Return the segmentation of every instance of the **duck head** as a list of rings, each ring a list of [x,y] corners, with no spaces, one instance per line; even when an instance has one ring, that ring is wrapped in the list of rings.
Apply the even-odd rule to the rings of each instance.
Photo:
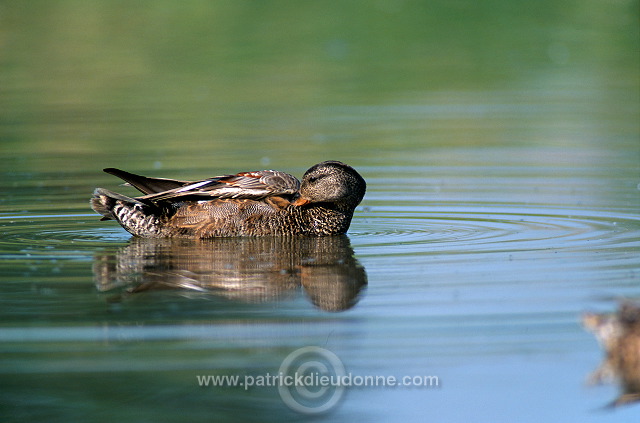
[[[332,204],[341,209],[349,209],[353,210],[362,200],[366,191],[366,182],[358,172],[350,166],[338,161],[326,161],[315,165],[308,170],[303,177],[300,190],[300,196],[293,204],[297,206],[316,203],[325,203]]]

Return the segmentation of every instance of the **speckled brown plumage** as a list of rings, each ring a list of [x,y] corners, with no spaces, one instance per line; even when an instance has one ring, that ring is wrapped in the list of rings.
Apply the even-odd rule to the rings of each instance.
[[[292,175],[276,171],[257,171],[221,176],[195,182],[156,178],[149,178],[110,168],[104,170],[121,178],[145,194],[139,197],[129,197],[101,188],[95,190],[91,203],[94,210],[103,216],[103,220],[113,219],[133,235],[152,238],[164,237],[204,238],[240,236],[289,235],[332,235],[345,233],[348,229],[355,209],[362,199],[366,189],[366,182],[352,167],[337,161],[327,161],[315,165],[306,172],[301,183]]]

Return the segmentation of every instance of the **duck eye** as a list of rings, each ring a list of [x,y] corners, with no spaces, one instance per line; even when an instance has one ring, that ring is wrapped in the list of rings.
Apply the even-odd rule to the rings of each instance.
[[[308,181],[311,183],[313,183],[320,179],[320,177],[318,176],[311,176],[313,177],[309,177]]]

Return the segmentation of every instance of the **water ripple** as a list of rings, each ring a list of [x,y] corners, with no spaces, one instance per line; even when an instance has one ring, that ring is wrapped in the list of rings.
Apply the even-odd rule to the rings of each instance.
[[[351,233],[361,247],[386,246],[397,254],[413,254],[432,251],[436,247],[439,251],[454,250],[464,250],[468,253],[494,251],[526,251],[555,248],[590,249],[639,246],[640,242],[640,217],[618,212],[581,211],[573,209],[550,208],[500,207],[490,208],[480,205],[427,207],[421,212],[414,207],[377,207],[364,211],[354,223]]]
[[[64,256],[69,251],[85,251],[90,256],[95,248],[106,243],[119,242],[125,242],[130,236],[118,227],[100,225],[96,225],[94,216],[87,214],[45,214],[43,215],[6,215],[0,216],[0,258],[17,258],[13,256],[33,254],[37,251],[40,257],[42,254]]]

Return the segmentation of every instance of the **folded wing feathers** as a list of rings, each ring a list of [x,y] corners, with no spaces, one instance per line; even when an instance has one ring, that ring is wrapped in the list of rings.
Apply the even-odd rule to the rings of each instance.
[[[298,192],[300,183],[296,178],[283,172],[270,171],[247,172],[234,175],[228,175],[191,183],[181,187],[166,191],[147,195],[137,198],[155,201],[190,196],[227,199],[228,198],[244,198],[261,199],[273,195],[292,195]]]

